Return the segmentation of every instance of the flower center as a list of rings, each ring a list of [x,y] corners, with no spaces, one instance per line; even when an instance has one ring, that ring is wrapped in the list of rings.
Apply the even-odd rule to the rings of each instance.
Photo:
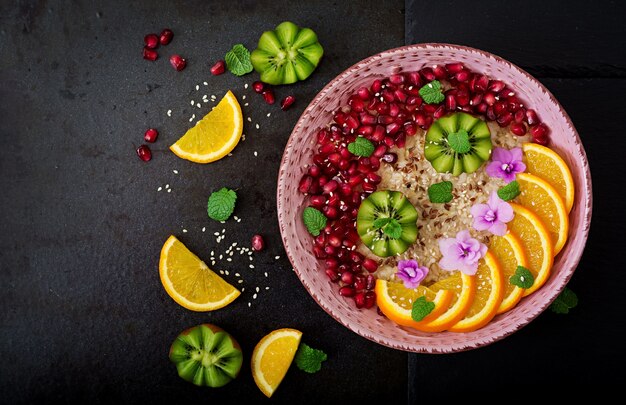
[[[513,165],[506,163],[505,163],[501,165],[501,170],[508,174],[509,173],[513,170]]]
[[[484,216],[484,220],[488,222],[494,222],[496,218],[497,217],[495,212],[491,210],[489,210]]]

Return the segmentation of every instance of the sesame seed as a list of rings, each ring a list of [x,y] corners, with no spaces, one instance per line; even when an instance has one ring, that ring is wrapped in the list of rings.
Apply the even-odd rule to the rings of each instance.
[[[241,219],[240,219],[235,220],[239,223],[240,221],[241,223]]]
[[[257,294],[260,290],[258,286],[257,285],[256,289]]]
[[[249,267],[249,268],[254,269],[255,268],[254,265],[250,264]]]
[[[258,155],[257,151],[254,151],[254,156],[257,157]]]
[[[257,293],[253,294],[253,299],[256,299],[257,297]]]
[[[202,83],[205,85],[206,87],[208,84],[206,81]]]
[[[233,217],[236,221],[238,218],[235,214]],[[236,241],[234,244],[233,242],[233,246],[236,246],[237,245]]]
[[[240,273],[235,273],[236,278],[237,277],[240,277]]]
[[[201,100],[205,103],[206,103],[210,100],[206,99]]]
[[[169,184],[166,184],[165,187],[167,189],[170,187]]]
[[[220,255],[219,258],[221,261],[223,259],[223,255]]]
[[[255,126],[257,130],[261,127],[259,125],[258,122]]]
[[[222,274],[223,276],[224,272],[223,270],[219,270],[220,274]]]
[[[251,307],[251,303],[249,302],[248,301],[248,306]]]
[[[246,102],[244,105],[245,106],[249,106],[249,103]]]
[[[219,236],[219,232],[214,232],[214,236]]]
[[[197,108],[201,108],[201,104],[199,103],[197,103],[196,106]]]
[[[206,231],[206,227],[203,227],[202,230],[202,232],[205,232]]]
[[[248,88],[248,84],[246,82],[244,85],[245,90],[246,89]]]
[[[267,277],[268,277],[268,273],[266,272],[264,272],[264,276]]]
[[[280,256],[275,256],[275,260],[279,260],[280,258]]]
[[[173,172],[175,174],[179,174],[178,170],[174,169]]]
[[[241,288],[241,292],[244,292],[245,290],[245,288]],[[241,279],[241,281],[242,281],[242,280]]]
[[[171,188],[166,191],[169,193],[173,190]]]
[[[246,95],[243,95],[242,98],[242,100],[245,100],[246,99]]]
[[[229,276],[227,275],[229,275],[229,271],[227,270],[225,270],[225,275]]]
[[[195,101],[193,100],[191,100],[190,104],[193,106],[195,103]]]
[[[213,259],[211,262],[212,266],[215,266],[216,263]]]
[[[167,114],[170,118],[171,116],[172,110],[171,109],[167,111]]]
[[[187,230],[185,229],[182,230],[183,233],[187,233]]]
[[[248,122],[252,122],[251,118],[249,117],[247,117]]]
[[[195,87],[197,92],[198,89],[199,91],[199,85],[197,85]]]
[[[238,284],[240,284],[244,282],[244,280],[238,280]]]
[[[270,117],[271,115],[271,113],[267,113],[267,117]]]
[[[222,234],[224,234],[226,230],[225,229],[224,227],[222,230]]]
[[[162,189],[162,187],[158,187],[157,191],[161,191]]]
[[[271,288],[268,286],[264,288],[267,290],[268,290]]]
[[[232,257],[231,259],[230,257],[226,259],[228,262],[232,262]]]

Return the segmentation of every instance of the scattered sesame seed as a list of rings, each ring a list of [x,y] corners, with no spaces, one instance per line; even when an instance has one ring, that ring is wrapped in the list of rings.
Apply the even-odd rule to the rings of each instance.
[[[255,125],[256,129],[258,130],[260,127],[258,123],[256,124]]]
[[[266,272],[264,272],[264,276],[267,277],[268,277],[268,273]]]
[[[161,191],[162,189],[162,187],[158,187],[157,191]]]
[[[222,229],[222,234],[225,233],[226,229],[225,231],[225,228]]]
[[[175,170],[172,170],[174,174],[179,174],[178,170],[174,169]]]
[[[195,101],[193,100],[191,100],[190,104],[193,106],[195,103]]]
[[[168,118],[169,117],[171,117],[172,110],[171,109],[167,111]]]
[[[265,289],[268,290],[271,288],[268,286],[266,286]]]
[[[228,257],[226,260],[229,262],[232,262],[232,258]]]
[[[246,102],[244,105],[245,106],[249,106],[249,103]]]
[[[244,280],[238,280],[238,284],[240,284],[244,282]]]
[[[233,217],[236,221],[238,218],[235,214]],[[236,246],[237,245],[236,241],[234,244],[233,242],[233,246]]]
[[[206,81],[202,83],[205,85],[206,87],[208,84]]]
[[[197,108],[201,108],[201,104],[199,103],[197,103],[196,106]]]
[[[196,91],[199,90],[199,85],[196,85],[195,89],[196,87]]]
[[[248,88],[248,84],[246,82],[244,85],[245,90],[246,89]]]
[[[202,230],[202,232],[205,232],[206,231],[206,227],[203,227]]]
[[[169,193],[173,190],[171,188],[166,191]]]
[[[171,186],[168,184],[166,184],[165,187],[167,189]]]
[[[249,302],[248,301],[248,306],[251,307],[251,303]]]
[[[228,276],[229,275],[229,271],[227,270],[225,270],[225,274]]]
[[[271,115],[271,113],[267,113],[267,117],[270,117]]]
[[[187,233],[187,229],[183,229],[182,231],[183,233]]]
[[[249,268],[254,269],[255,268],[254,265],[250,264],[249,267]]]
[[[219,259],[222,260],[223,259],[223,255],[219,255]]]
[[[237,277],[240,277],[240,273],[235,273],[236,278]]]
[[[206,103],[210,100],[207,99],[203,99],[203,102]]]
[[[275,256],[275,260],[279,260],[280,258],[280,256]]]
[[[256,289],[257,294],[260,290],[258,286],[257,285]]]
[[[215,266],[216,263],[213,259],[211,262],[212,266]]]
[[[258,156],[257,151],[254,151],[254,155],[255,157]]]
[[[223,270],[219,270],[220,274],[222,274],[223,276],[224,272]]]
[[[253,299],[256,299],[257,297],[257,293],[254,293],[253,295]]]
[[[241,219],[237,219],[236,222],[239,222],[237,223],[241,222]]]
[[[243,95],[242,98],[242,100],[245,100],[246,99],[246,95]]]
[[[241,288],[241,292],[244,292],[245,290],[245,288]],[[241,279],[241,281],[242,281],[242,280]]]
[[[251,118],[249,117],[247,117],[248,122],[252,122]]]
[[[219,236],[219,232],[214,232],[214,236]]]

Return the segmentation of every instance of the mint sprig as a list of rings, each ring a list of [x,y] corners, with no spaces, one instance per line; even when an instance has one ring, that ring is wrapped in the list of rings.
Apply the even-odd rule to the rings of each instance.
[[[209,217],[217,221],[226,221],[233,213],[237,196],[234,191],[224,187],[218,191],[212,193],[208,199],[207,210]]]
[[[456,152],[461,154],[469,152],[471,148],[471,145],[469,140],[469,136],[467,131],[463,129],[460,129],[456,132],[450,133],[447,138],[447,140],[451,148]]]
[[[420,88],[419,93],[425,103],[430,104],[437,104],[443,101],[445,97],[441,89],[441,84],[438,80],[434,80]]]
[[[376,229],[381,229],[383,233],[392,239],[399,239],[402,234],[402,228],[398,221],[394,218],[390,217],[382,217],[375,220],[374,219],[373,226]]]
[[[359,135],[354,142],[350,143],[347,147],[348,151],[357,156],[367,157],[371,156],[375,149],[373,143],[367,139]]]
[[[242,44],[235,44],[231,50],[226,53],[225,58],[226,64],[229,71],[235,75],[240,76],[244,75],[248,73],[252,72],[253,68],[250,57],[251,55],[248,49]]]
[[[551,305],[550,308],[554,313],[561,314],[568,314],[569,310],[577,306],[578,302],[578,298],[576,294],[572,290],[566,287],[559,295]]]
[[[320,234],[321,230],[325,228],[327,223],[327,219],[323,213],[316,209],[312,207],[306,207],[303,212],[303,221],[307,229],[311,235],[316,236]]]
[[[520,194],[520,190],[519,183],[515,180],[500,188],[497,192],[497,194],[502,200],[507,201],[513,200],[515,198]]]
[[[444,182],[435,183],[429,186],[428,191],[429,200],[433,203],[447,203],[451,201],[453,197],[452,194],[453,184],[449,181],[442,181]]]
[[[425,296],[421,296],[413,303],[412,307],[411,316],[413,320],[417,322],[421,321],[429,314],[433,311],[435,307],[434,303],[427,300]]]
[[[509,278],[509,282],[513,285],[526,289],[531,288],[534,282],[534,278],[531,272],[526,268],[522,266],[517,266],[516,270],[514,275]]]
[[[295,356],[294,360],[298,368],[308,373],[315,373],[321,369],[321,363],[327,360],[327,355],[323,351],[316,349],[312,348],[306,344],[302,342],[299,346]]]

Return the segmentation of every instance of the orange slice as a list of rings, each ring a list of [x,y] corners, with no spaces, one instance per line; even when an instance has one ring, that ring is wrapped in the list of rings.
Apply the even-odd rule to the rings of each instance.
[[[534,284],[528,289],[526,289],[523,295],[526,296],[532,293],[541,287],[549,278],[553,262],[554,252],[552,240],[550,234],[541,220],[536,214],[523,206],[515,203],[510,203],[515,213],[515,217],[507,224],[508,230],[518,236],[522,246],[527,254],[528,263],[527,267],[534,277]]]
[[[239,291],[216,274],[181,242],[174,236],[170,236],[162,247],[159,266],[160,278],[165,289],[172,299],[185,308],[196,311],[211,311],[224,307],[233,301],[240,295]]]
[[[437,293],[442,290],[449,290],[454,293],[450,307],[443,313],[436,318],[425,324],[420,326],[420,330],[432,332],[437,332],[445,330],[456,323],[463,318],[469,309],[474,299],[476,289],[475,276],[469,276],[461,272],[457,271],[447,278],[439,281],[429,287],[432,291]]]
[[[178,157],[198,163],[207,163],[215,161],[225,156],[233,150],[240,140],[243,130],[243,119],[240,105],[232,92],[228,91],[219,103],[193,127],[188,130],[176,143],[169,147]]]
[[[449,290],[441,290],[436,293],[424,286],[419,286],[414,289],[409,289],[405,287],[403,283],[395,282],[389,282],[385,280],[377,279],[375,289],[378,306],[385,316],[397,324],[420,330],[424,330],[424,325],[433,320],[439,316],[448,309],[455,294]],[[429,301],[435,304],[434,309],[422,320],[418,322],[414,321],[411,315],[413,303],[422,295]]]
[[[502,301],[497,311],[497,314],[506,312],[515,307],[523,295],[525,290],[509,282],[510,277],[514,275],[518,266],[528,267],[529,266],[525,251],[518,237],[513,233],[509,231],[505,236],[492,236],[489,245],[489,251],[495,255],[502,268],[504,288],[504,293]]]
[[[292,362],[300,343],[302,333],[297,330],[288,328],[284,328],[273,331],[261,339],[252,352],[251,366],[252,372],[255,383],[259,388],[267,397],[271,397],[285,376]]]
[[[521,193],[517,199],[521,205],[523,205],[537,214],[550,233],[554,246],[554,255],[558,254],[567,240],[569,224],[568,214],[563,201],[556,190],[544,180],[536,176],[525,173],[519,173],[516,178],[520,186]]]
[[[566,163],[556,152],[549,148],[535,143],[526,143],[522,145],[526,167],[526,171],[541,178],[550,184],[556,190],[563,200],[568,214],[571,210],[574,202],[575,188],[572,175]]]
[[[479,261],[478,269],[475,275],[476,291],[473,301],[465,315],[462,319],[447,330],[454,332],[468,332],[473,331],[485,325],[495,316],[502,301],[503,293],[503,279],[501,267],[493,253],[487,251],[485,257]]]

